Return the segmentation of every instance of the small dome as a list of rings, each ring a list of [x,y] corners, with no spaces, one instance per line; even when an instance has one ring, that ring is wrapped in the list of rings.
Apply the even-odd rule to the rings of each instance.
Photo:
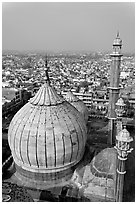
[[[61,183],[63,178],[67,180],[72,172],[71,167],[80,161],[83,155],[87,136],[86,133],[87,131],[85,122],[78,111],[70,104],[57,94],[55,90],[51,87],[49,83],[45,83],[40,89],[34,97],[30,99],[30,101],[18,111],[12,120],[9,127],[8,135],[8,139],[9,143],[16,166],[16,176],[26,185],[36,188],[45,189],[46,185],[51,186],[56,184]]]
[[[91,168],[91,172],[97,176],[101,177],[114,178],[116,173],[116,167],[117,155],[117,151],[113,148],[107,148],[103,150],[94,157],[91,163],[90,170]]]
[[[121,98],[120,97],[116,103],[117,106],[125,106],[124,100]]]
[[[116,137],[117,140],[120,141],[127,142],[131,142],[134,140],[132,139],[134,138],[130,137],[130,133],[126,130],[126,127],[124,127],[124,129],[120,131]]]
[[[65,98],[68,102],[76,108],[83,116],[87,124],[88,118],[88,111],[86,105],[82,102],[84,101],[82,101],[78,98],[70,91],[66,94]]]

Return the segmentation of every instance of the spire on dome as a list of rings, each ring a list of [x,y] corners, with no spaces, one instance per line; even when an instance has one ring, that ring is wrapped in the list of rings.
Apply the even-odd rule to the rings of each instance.
[[[45,70],[46,82],[48,82],[50,85],[50,81],[48,72],[48,68],[47,63],[48,65],[47,60],[48,62],[47,58],[47,54],[45,58]]]

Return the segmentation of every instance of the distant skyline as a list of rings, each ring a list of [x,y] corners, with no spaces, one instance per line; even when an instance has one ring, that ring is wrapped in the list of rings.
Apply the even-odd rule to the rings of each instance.
[[[2,2],[2,50],[31,51],[60,52],[77,52],[108,51],[112,51],[112,44],[118,30],[120,32],[120,36],[123,42],[122,52],[135,52],[135,2]]]

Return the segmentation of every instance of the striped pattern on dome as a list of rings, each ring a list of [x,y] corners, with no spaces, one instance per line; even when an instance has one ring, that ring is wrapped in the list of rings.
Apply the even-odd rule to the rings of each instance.
[[[30,99],[30,103],[34,105],[42,106],[45,105],[45,106],[56,105],[61,103],[65,100],[57,94],[55,90],[55,89],[48,85],[50,84],[46,83],[40,88],[40,89],[34,97]]]
[[[83,154],[86,140],[86,127],[84,122],[75,108],[65,101],[64,103],[54,107],[50,106],[45,107],[43,106],[37,107],[29,103],[24,106],[16,115],[13,119],[10,125],[8,134],[9,138],[9,142],[15,162],[19,165],[25,165],[36,169],[49,169],[59,167],[63,168],[67,165],[71,163],[77,163],[81,158]]]
[[[22,168],[32,172],[34,171],[38,173],[42,172],[49,173],[60,171],[75,165],[78,161],[79,162],[83,155],[86,141],[87,137],[87,131],[85,122],[83,118],[77,110],[73,106],[56,94],[55,90],[48,84],[42,86],[36,95],[24,106],[18,111],[12,120],[9,127],[8,135],[8,139],[9,143],[15,163]]]

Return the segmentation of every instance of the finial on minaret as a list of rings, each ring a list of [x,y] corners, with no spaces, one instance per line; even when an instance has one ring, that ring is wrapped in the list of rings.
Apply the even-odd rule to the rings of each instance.
[[[45,70],[46,82],[48,82],[50,85],[50,81],[48,72],[48,68],[47,63],[48,65],[47,60],[47,56],[46,54],[45,61]]]
[[[116,46],[117,47],[119,47],[120,49],[117,50],[117,52],[119,52],[121,48],[122,47],[122,39],[121,41],[119,31],[117,31],[116,38],[115,38],[113,43],[114,53],[116,52]]]
[[[115,37],[119,38],[120,34],[119,36],[119,29],[117,32],[117,36]]]

